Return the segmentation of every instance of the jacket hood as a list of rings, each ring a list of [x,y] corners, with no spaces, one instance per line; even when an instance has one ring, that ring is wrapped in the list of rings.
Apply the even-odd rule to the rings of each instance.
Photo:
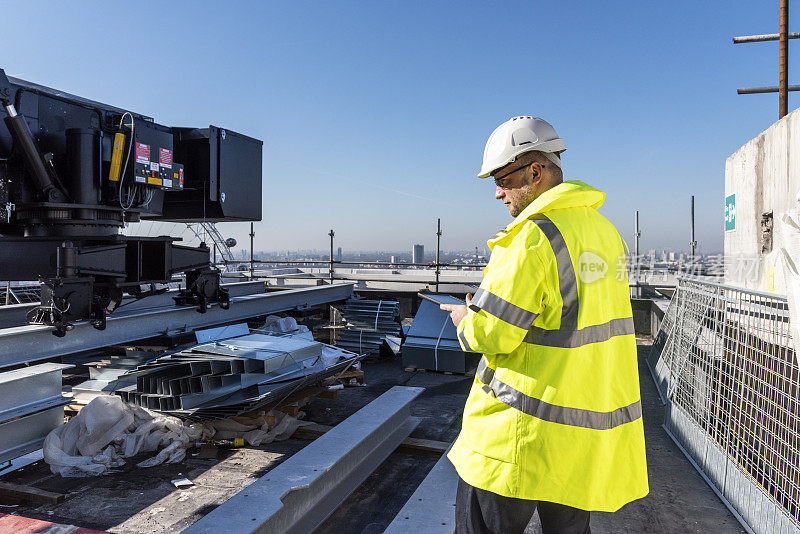
[[[525,208],[505,229],[507,233],[518,225],[523,223],[536,214],[545,213],[552,210],[579,207],[590,207],[596,210],[604,203],[605,193],[581,181],[566,181],[546,191]]]

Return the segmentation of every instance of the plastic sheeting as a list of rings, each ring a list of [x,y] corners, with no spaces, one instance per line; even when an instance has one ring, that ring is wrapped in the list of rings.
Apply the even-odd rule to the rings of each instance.
[[[185,458],[186,449],[203,440],[243,437],[248,444],[255,446],[290,437],[301,423],[297,419],[280,412],[270,412],[276,423],[270,427],[267,417],[244,418],[186,425],[179,419],[151,412],[143,408],[125,403],[117,396],[102,396],[96,398],[84,407],[79,414],[51,432],[44,441],[43,454],[53,473],[66,477],[80,477],[101,475],[125,464],[125,459],[147,452],[155,452],[153,456],[136,464],[144,468],[166,463],[180,462]]]
[[[298,325],[295,318],[291,317],[286,317],[282,318],[274,315],[266,318],[264,326],[257,330],[262,330],[268,334],[292,334],[296,335],[310,332],[309,328],[304,325]]]
[[[780,250],[783,261],[783,272],[789,308],[790,322],[791,329],[795,352],[795,357],[800,365],[800,191],[796,197],[797,203],[795,208],[786,212],[781,218],[781,245]]]

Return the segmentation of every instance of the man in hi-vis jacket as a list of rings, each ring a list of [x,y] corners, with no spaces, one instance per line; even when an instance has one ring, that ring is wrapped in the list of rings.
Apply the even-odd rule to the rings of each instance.
[[[513,221],[487,242],[492,254],[480,287],[465,306],[441,305],[450,312],[463,350],[483,354],[465,407],[461,432],[448,455],[459,475],[456,510],[457,533],[522,533],[538,506],[544,533],[589,533],[589,510],[612,512],[648,493],[644,440],[635,337],[627,275],[616,267],[627,248],[613,225],[598,212],[606,194],[580,181],[563,181],[560,154],[566,146],[550,124],[533,116],[514,117],[497,128],[488,139],[479,178],[493,177],[496,185],[495,197],[506,205]]]

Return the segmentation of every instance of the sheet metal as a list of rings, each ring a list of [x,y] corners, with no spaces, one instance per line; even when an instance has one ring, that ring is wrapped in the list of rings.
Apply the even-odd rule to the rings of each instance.
[[[235,415],[281,399],[295,391],[342,370],[359,359],[356,354],[331,347],[344,361],[333,364],[322,358],[324,344],[297,337],[246,333],[241,336],[199,345],[146,362],[117,379],[117,385],[132,379],[136,384],[117,388],[117,393],[127,402],[184,418],[201,419]]]
[[[195,336],[198,343],[204,343],[248,334],[250,330],[246,323],[240,323],[238,324],[195,331]]]
[[[403,366],[415,368],[464,373],[471,367],[477,364],[479,355],[463,352],[457,338],[457,331],[451,320],[448,312],[440,309],[438,304],[427,299],[422,301],[411,325],[401,349]]]

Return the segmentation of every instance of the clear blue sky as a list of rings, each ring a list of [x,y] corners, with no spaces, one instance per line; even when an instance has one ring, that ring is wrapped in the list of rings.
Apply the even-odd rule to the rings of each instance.
[[[415,242],[433,248],[436,217],[443,218],[443,249],[472,249],[508,222],[508,213],[493,197],[493,184],[476,178],[486,138],[497,125],[514,115],[535,114],[551,122],[566,142],[565,178],[584,180],[608,193],[603,212],[632,243],[633,210],[641,209],[642,248],[689,248],[689,196],[695,193],[700,251],[722,250],[724,159],[777,119],[777,95],[736,96],[736,87],[777,85],[777,42],[732,46],[731,36],[778,32],[778,1],[528,2],[74,2],[6,2],[2,67],[11,75],[147,114],[166,125],[222,126],[263,140],[263,222],[256,223],[256,250],[327,248],[329,228],[337,232],[337,245],[347,250],[406,250]],[[223,225],[223,231],[245,245],[248,224]],[[800,58],[800,42],[790,42],[790,83],[799,83],[791,74]]]

